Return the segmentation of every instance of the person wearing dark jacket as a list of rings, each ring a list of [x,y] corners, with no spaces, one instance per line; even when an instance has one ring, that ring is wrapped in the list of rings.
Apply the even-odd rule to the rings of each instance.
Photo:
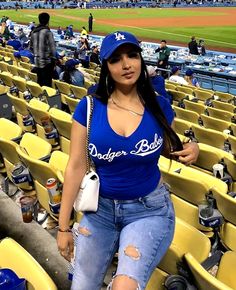
[[[89,32],[92,32],[93,20],[93,16],[90,12],[90,14],[88,18],[88,22]]]
[[[90,56],[90,62],[96,63],[97,65],[101,65],[101,63],[99,57],[99,50],[97,45],[92,47],[92,52]]]
[[[198,46],[195,36],[193,36],[192,35],[191,40],[188,44],[189,52],[191,54],[196,55],[200,54],[198,52]]]
[[[52,80],[56,57],[56,47],[53,35],[48,26],[50,18],[50,15],[47,13],[40,13],[38,17],[39,21],[39,25],[32,31],[30,42],[31,43],[30,47],[32,47],[34,55],[34,59],[37,75],[37,81],[39,85],[43,86],[47,86],[52,87]]]

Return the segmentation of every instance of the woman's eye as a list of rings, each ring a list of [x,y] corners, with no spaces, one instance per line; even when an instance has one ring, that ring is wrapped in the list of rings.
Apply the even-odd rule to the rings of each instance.
[[[129,53],[129,55],[130,58],[135,58],[139,57],[139,53],[137,52],[133,52]]]
[[[112,57],[107,61],[111,64],[112,64],[117,62],[121,59],[118,57]]]

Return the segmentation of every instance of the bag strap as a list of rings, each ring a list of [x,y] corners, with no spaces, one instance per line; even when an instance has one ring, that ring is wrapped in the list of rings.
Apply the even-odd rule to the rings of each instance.
[[[87,102],[87,130],[86,147],[86,173],[90,172],[90,168],[92,163],[92,161],[89,156],[89,147],[88,149],[90,137],[91,126],[91,122],[93,111],[94,104],[93,103],[93,98],[89,95],[90,96],[86,96]]]

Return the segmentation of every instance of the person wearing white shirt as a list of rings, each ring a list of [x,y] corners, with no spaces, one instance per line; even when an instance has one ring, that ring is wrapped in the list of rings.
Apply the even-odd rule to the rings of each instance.
[[[174,66],[171,71],[171,77],[170,75],[169,81],[178,83],[179,84],[184,85],[188,85],[188,83],[183,77],[179,76],[180,70],[180,68],[176,66]]]

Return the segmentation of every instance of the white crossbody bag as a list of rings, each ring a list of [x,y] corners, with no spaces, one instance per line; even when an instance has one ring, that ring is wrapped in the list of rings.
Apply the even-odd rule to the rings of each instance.
[[[83,211],[91,211],[96,212],[98,207],[99,188],[100,184],[99,177],[92,167],[92,161],[90,157],[89,156],[89,148],[88,150],[90,136],[91,122],[93,111],[94,104],[93,103],[93,99],[91,96],[87,96],[87,128],[86,151],[86,173],[81,182],[80,188],[75,201],[74,204],[74,208],[76,212]]]

